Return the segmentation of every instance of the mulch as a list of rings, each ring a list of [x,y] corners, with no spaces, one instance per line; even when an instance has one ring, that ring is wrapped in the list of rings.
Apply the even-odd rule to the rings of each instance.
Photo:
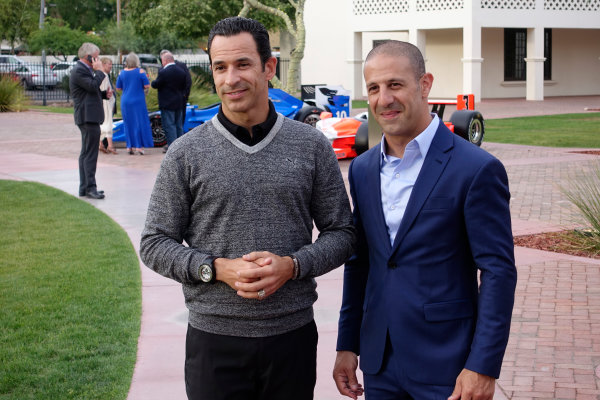
[[[561,231],[557,232],[550,232],[535,234],[518,236],[514,237],[514,242],[515,246],[518,246],[531,248],[576,256],[598,259],[600,259],[600,254],[596,251],[582,249],[576,245],[577,235],[572,231]]]

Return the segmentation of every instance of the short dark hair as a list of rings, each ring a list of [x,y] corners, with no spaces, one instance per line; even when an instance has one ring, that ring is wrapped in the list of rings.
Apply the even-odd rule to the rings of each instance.
[[[408,58],[410,63],[413,68],[415,75],[415,77],[418,81],[426,72],[424,59],[422,54],[418,47],[410,43],[396,40],[387,40],[373,48],[368,54],[365,60],[366,64],[369,60],[369,59],[377,55],[383,54],[395,57],[400,57],[402,56]]]
[[[208,37],[208,50],[209,60],[212,66],[211,51],[212,42],[215,36],[223,36],[228,37],[237,35],[246,32],[251,34],[254,39],[263,68],[268,59],[272,57],[269,35],[265,27],[259,22],[252,19],[241,17],[228,17],[216,23],[211,30]]]

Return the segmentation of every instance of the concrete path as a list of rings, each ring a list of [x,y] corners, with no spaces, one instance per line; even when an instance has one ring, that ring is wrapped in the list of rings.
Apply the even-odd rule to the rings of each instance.
[[[496,399],[530,399],[535,398],[600,399],[600,261],[516,247],[519,278],[509,345],[495,395]],[[502,160],[508,171],[512,195],[511,208],[514,235],[556,230],[579,225],[576,212],[561,192],[559,184],[566,185],[573,176],[587,172],[600,166],[600,157],[575,153],[573,149],[558,149],[485,143],[481,146]],[[154,273],[140,263],[142,278],[142,322],[138,348],[138,356],[128,400],[185,399],[183,376],[184,346],[187,316],[179,284]],[[0,114],[0,179],[29,180],[44,183],[76,196],[78,183],[77,160],[81,138],[71,116],[33,112]],[[106,191],[106,200],[86,200],[109,215],[125,229],[137,250],[150,192],[163,155],[159,149],[150,149],[145,156],[128,156],[122,149],[118,155],[100,154],[97,177],[99,188]],[[315,400],[340,399],[331,378],[342,284],[342,268],[318,278],[319,299],[314,307],[320,336],[318,354],[318,375]],[[571,98],[554,98],[541,102],[527,102],[523,100],[493,100],[481,102],[477,107],[486,118],[573,112],[585,112],[585,108],[600,108],[600,95]],[[345,176],[350,161],[340,161],[340,166]]]

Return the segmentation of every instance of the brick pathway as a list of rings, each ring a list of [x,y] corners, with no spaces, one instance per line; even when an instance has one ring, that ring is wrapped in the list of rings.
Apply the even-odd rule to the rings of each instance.
[[[600,399],[600,261],[524,248],[515,248],[519,276],[511,334],[501,376],[497,383],[495,399]],[[578,226],[577,214],[560,189],[574,177],[600,167],[600,156],[573,153],[571,149],[555,149],[485,143],[482,147],[502,160],[509,174],[514,235],[556,230]],[[154,273],[141,264],[143,287],[143,313],[137,363],[128,400],[185,399],[183,380],[183,362],[186,313],[179,285]],[[33,112],[0,114],[0,179],[32,180],[51,185],[73,195],[77,194],[77,158],[80,142],[79,133],[70,116]],[[148,199],[162,156],[160,149],[152,149],[144,156],[128,156],[123,150],[117,155],[100,154],[97,179],[100,189],[106,190],[107,198],[101,201],[87,200],[111,216],[126,230],[137,250]],[[318,379],[315,395],[316,400],[340,399],[330,376],[335,354],[336,321],[341,299],[342,268],[318,278],[320,296],[314,308],[320,335],[318,357]],[[482,102],[480,107],[485,117],[501,117],[508,113],[530,113],[583,112],[583,107],[599,107],[600,95],[542,102],[494,101]],[[343,160],[340,165],[346,175],[349,162]]]

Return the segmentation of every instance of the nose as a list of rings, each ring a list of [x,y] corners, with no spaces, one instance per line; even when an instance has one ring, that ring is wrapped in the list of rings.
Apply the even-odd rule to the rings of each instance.
[[[381,106],[386,107],[390,106],[394,102],[394,98],[391,90],[386,87],[383,87],[379,89],[379,101],[378,101]]]
[[[239,74],[236,68],[228,68],[226,72],[225,82],[227,86],[232,87],[234,87],[240,79],[239,78]]]

